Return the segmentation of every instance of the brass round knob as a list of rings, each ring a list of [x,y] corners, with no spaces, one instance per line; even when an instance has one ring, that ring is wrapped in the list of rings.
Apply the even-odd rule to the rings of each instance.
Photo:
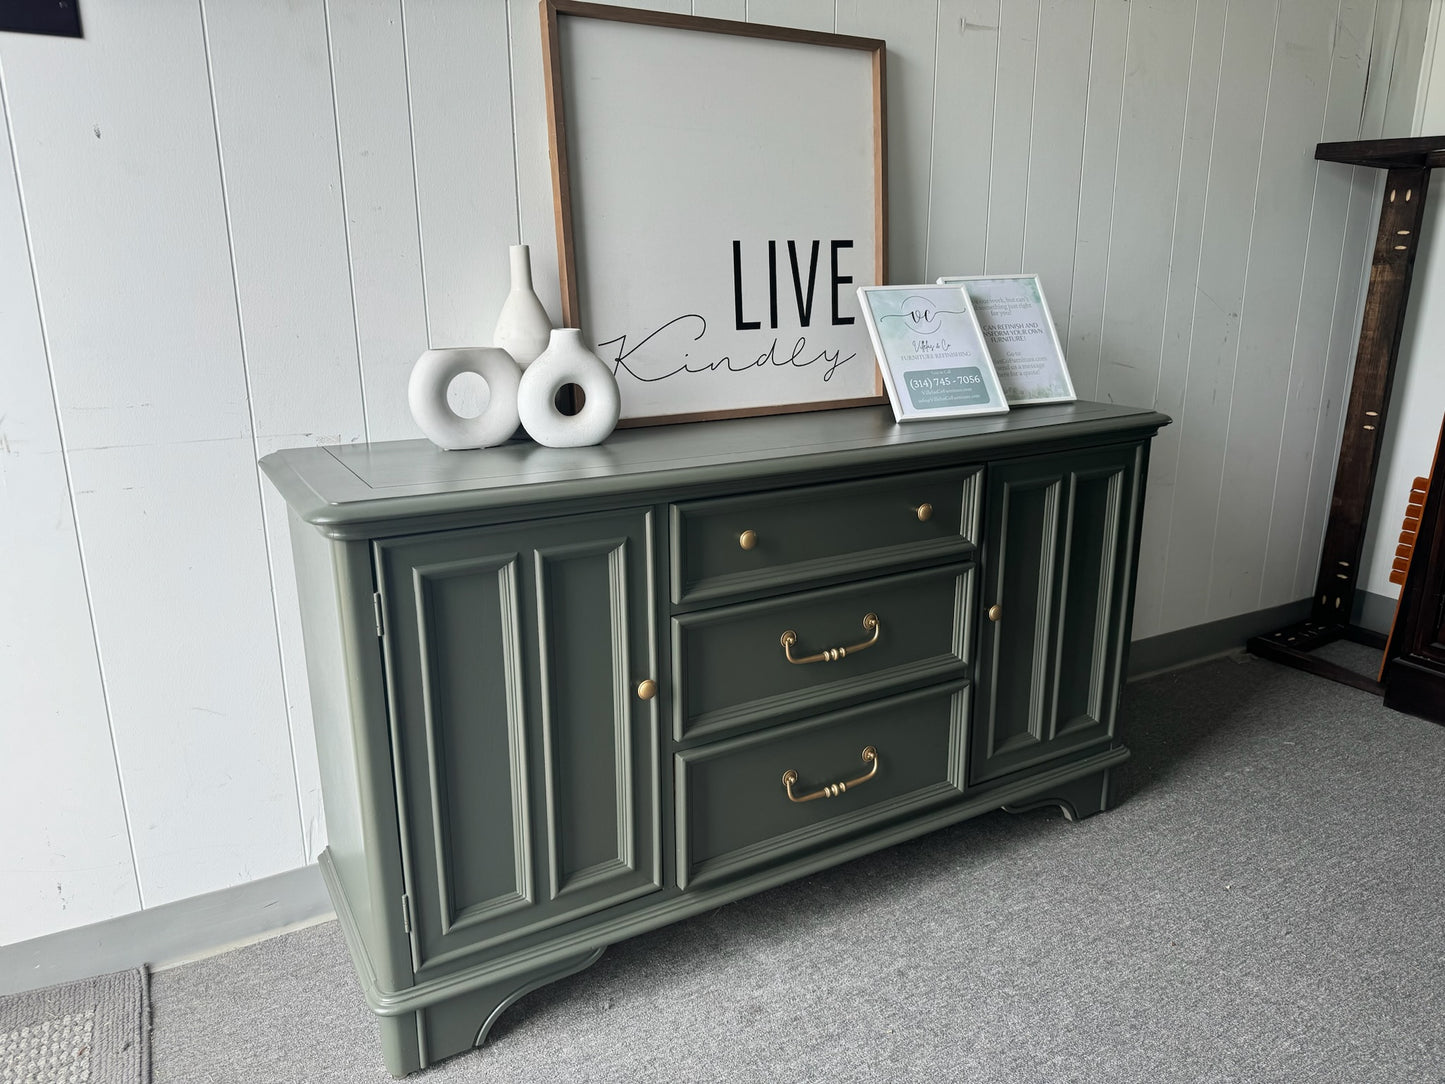
[[[988,619],[993,622],[998,622],[1003,617],[1003,611],[1000,604],[995,604],[990,606],[987,612]]]
[[[638,697],[644,701],[653,699],[656,696],[658,689],[657,683],[652,679],[646,679],[638,684],[636,692]]]
[[[743,532],[739,537],[739,544],[742,550],[751,550],[755,548],[758,536],[754,530],[749,529]]]
[[[925,502],[914,509],[918,519],[921,522],[925,522],[932,518],[933,512],[933,506],[929,503]]]

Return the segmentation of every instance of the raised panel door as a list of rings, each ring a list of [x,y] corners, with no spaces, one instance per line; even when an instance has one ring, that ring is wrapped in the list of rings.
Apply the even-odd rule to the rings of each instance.
[[[418,970],[620,902],[660,888],[659,715],[655,702],[636,697],[637,683],[660,672],[649,617],[653,611],[652,514],[628,510],[485,529],[448,531],[375,543],[399,802],[404,817],[403,858],[410,905],[414,962]]]
[[[1020,461],[992,468],[986,481],[986,524],[983,553],[979,668],[970,778],[977,785],[1064,754],[1108,741],[1114,733],[1116,699],[1127,626],[1130,556],[1142,451],[1134,446]]]

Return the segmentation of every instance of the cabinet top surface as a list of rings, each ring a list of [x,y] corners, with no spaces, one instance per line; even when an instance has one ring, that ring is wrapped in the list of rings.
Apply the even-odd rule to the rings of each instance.
[[[774,477],[805,471],[885,466],[905,467],[941,457],[972,459],[1024,454],[1077,441],[1092,443],[1149,436],[1170,418],[1150,410],[1087,402],[1028,407],[1002,415],[897,424],[887,407],[869,407],[620,430],[599,447],[552,449],[521,441],[486,449],[445,452],[425,440],[348,444],[281,450],[262,458],[261,466],[300,518],[339,536],[352,534],[343,528],[383,519],[683,487],[711,482]]]

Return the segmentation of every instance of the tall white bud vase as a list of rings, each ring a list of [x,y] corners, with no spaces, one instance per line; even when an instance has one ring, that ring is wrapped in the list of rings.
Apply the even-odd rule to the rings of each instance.
[[[620,416],[620,395],[615,375],[604,362],[586,347],[579,329],[565,328],[552,331],[547,349],[524,370],[517,395],[520,422],[536,443],[555,448],[588,446],[600,443],[613,431]],[[570,416],[562,413],[556,406],[557,392],[568,383],[582,387],[585,399],[580,413]]]
[[[528,245],[514,245],[509,248],[511,276],[510,292],[504,302],[494,332],[494,346],[506,350],[523,370],[547,348],[552,327],[545,309],[533,289]]]

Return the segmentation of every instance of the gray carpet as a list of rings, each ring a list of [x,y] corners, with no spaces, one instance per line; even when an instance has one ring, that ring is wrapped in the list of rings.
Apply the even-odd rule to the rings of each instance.
[[[1051,812],[989,815],[614,947],[592,969],[528,996],[503,1015],[488,1046],[429,1069],[421,1081],[1078,1081],[1445,1082],[1445,836],[1438,817],[1445,780],[1445,728],[1382,709],[1376,697],[1243,656],[1158,676],[1127,689],[1124,718],[1135,757],[1123,768],[1115,810],[1073,825]],[[378,1041],[334,922],[155,976],[155,1081],[384,1081]]]
[[[150,1079],[149,1035],[150,1013],[148,978],[144,970],[133,970],[0,998],[0,1084],[146,1084]]]

